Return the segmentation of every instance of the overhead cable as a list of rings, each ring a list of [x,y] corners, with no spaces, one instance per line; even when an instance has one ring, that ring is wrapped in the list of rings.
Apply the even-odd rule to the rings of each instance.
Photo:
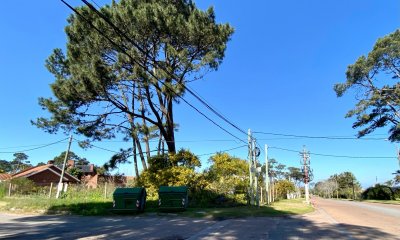
[[[247,147],[247,145],[243,145],[241,146],[240,146],[232,148],[219,151],[217,151],[209,153],[201,154],[195,156],[203,156],[215,154],[221,152],[227,152],[241,148],[246,147]]]
[[[313,155],[326,157],[343,158],[362,159],[392,159],[396,157],[380,156],[356,156],[342,155],[326,154],[310,152],[310,155]],[[286,151],[290,152],[301,153],[301,151],[290,149],[283,148],[271,146],[268,146],[268,148],[280,150]]]
[[[335,136],[315,136],[303,135],[285,134],[279,133],[265,132],[255,131],[252,133],[257,134],[262,134],[267,135],[280,136],[298,138],[319,139],[341,140],[387,140],[387,138],[361,138],[353,137]]]
[[[54,142],[47,144],[42,145],[38,147],[26,149],[15,151],[4,151],[0,152],[1,153],[19,153],[31,151],[47,147],[53,145],[60,143],[68,139],[69,138],[67,138]]]

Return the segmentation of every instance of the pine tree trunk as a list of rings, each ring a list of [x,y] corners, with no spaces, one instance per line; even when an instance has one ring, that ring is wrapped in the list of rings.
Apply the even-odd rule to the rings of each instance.
[[[167,104],[168,113],[166,116],[167,137],[165,138],[167,146],[168,146],[168,153],[175,154],[176,152],[175,140],[174,135],[174,129],[173,110],[173,101],[171,97],[168,97]]]
[[[136,143],[133,139],[132,143],[133,145],[133,150],[131,151],[133,151],[134,167],[135,172],[137,180],[138,178],[139,180],[139,174],[137,161],[136,148]]]
[[[144,170],[147,170],[147,166],[146,162],[142,149],[141,144],[137,135],[135,133],[133,137],[136,144],[137,149],[139,152],[139,154],[142,164]]]

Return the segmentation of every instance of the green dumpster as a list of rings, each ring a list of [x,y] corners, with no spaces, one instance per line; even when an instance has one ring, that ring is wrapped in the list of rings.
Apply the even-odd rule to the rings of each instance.
[[[137,187],[133,188],[116,188],[113,194],[113,211],[122,213],[135,212],[143,212],[145,207],[146,199],[146,192],[145,188],[141,187]]]
[[[188,204],[188,187],[184,186],[160,186],[158,194],[159,194],[159,209],[162,211],[183,211],[187,208]]]

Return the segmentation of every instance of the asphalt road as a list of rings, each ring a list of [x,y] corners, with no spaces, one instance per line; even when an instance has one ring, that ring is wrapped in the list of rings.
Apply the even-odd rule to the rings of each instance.
[[[383,204],[347,201],[330,200],[328,199],[316,198],[314,199],[316,210],[332,223],[342,228],[342,230],[348,233],[355,238],[361,238],[362,234],[368,236],[368,231],[362,232],[352,226],[359,226],[360,228],[364,228],[382,232],[394,236],[390,238],[400,239],[400,205]],[[383,236],[376,236],[378,237],[383,239]]]
[[[231,219],[221,219],[217,220],[184,218],[172,215],[164,216],[123,216],[89,217],[54,215],[41,216],[37,215],[24,215],[0,214],[0,238],[7,239],[206,239],[210,240],[219,239],[400,239],[400,206],[377,204],[369,204],[343,201],[315,199],[316,211],[312,213],[299,216],[271,217]]]

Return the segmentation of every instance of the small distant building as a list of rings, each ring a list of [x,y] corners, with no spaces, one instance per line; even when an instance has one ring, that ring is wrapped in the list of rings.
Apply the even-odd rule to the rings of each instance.
[[[104,185],[105,183],[110,184],[121,187],[125,187],[127,185],[128,181],[134,180],[135,178],[131,176],[115,175],[116,176],[99,174],[94,174],[92,175],[83,175],[81,179],[81,182],[86,186],[90,188],[95,188],[99,186],[97,185]]]
[[[28,168],[11,176],[12,179],[24,177],[32,181],[36,184],[40,186],[46,186],[51,185],[51,183],[55,184],[59,183],[62,171],[59,167],[55,166],[52,162],[47,163],[49,164],[34,167]],[[65,171],[62,181],[63,183],[74,184],[78,183],[81,181],[75,177],[71,175]]]
[[[134,179],[134,177],[118,175],[113,176],[111,175],[103,174],[99,174],[96,172],[94,164],[90,164],[84,165],[75,164],[75,160],[68,160],[67,163],[68,168],[75,168],[79,169],[82,173],[80,180],[81,183],[90,188],[96,188],[100,185],[104,185],[105,183],[123,187],[125,187],[128,181]]]

